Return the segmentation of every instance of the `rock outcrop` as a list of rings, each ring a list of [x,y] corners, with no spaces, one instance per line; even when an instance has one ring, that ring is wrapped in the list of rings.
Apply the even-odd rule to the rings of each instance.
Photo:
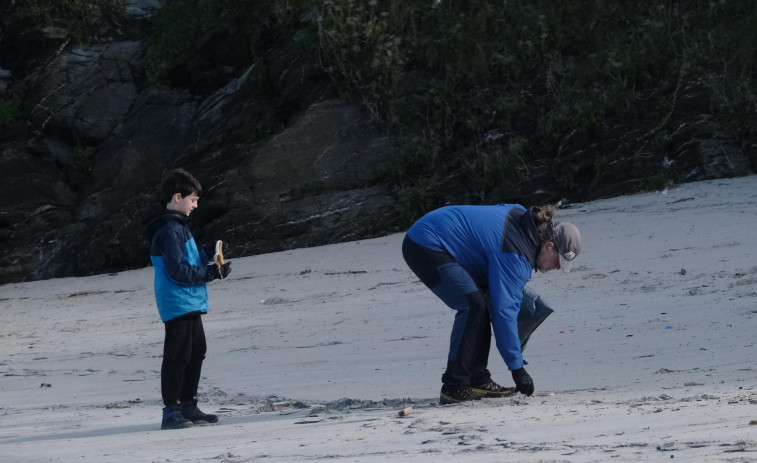
[[[149,264],[148,248],[142,237],[142,221],[160,207],[153,195],[165,170],[181,166],[195,174],[206,190],[194,218],[195,234],[200,244],[222,239],[228,243],[227,258],[377,236],[401,230],[395,194],[382,179],[382,168],[397,151],[399,140],[374,123],[360,103],[338,96],[312,49],[296,42],[270,52],[265,70],[258,69],[243,48],[229,44],[235,39],[222,31],[208,37],[205,47],[172,70],[171,85],[156,83],[147,77],[145,38],[151,15],[161,4],[156,0],[126,1],[126,19],[122,24],[102,26],[91,40],[76,43],[63,20],[43,29],[27,23],[4,23],[0,40],[0,98],[21,95],[20,117],[0,130],[0,283],[118,271]],[[652,171],[675,168],[680,181],[743,175],[757,170],[757,142],[754,134],[732,134],[713,114],[718,92],[711,82],[691,82],[682,92],[675,111],[681,126],[664,137],[645,129],[623,126],[603,143],[589,142],[569,134],[554,149],[557,159],[535,159],[529,179],[501,196],[501,200],[552,201],[568,196],[575,201],[635,192]],[[455,201],[454,188],[438,193],[446,201]],[[596,153],[606,153],[606,161],[598,166]],[[225,50],[225,55],[212,57],[214,50]],[[454,171],[448,181],[456,184]]]

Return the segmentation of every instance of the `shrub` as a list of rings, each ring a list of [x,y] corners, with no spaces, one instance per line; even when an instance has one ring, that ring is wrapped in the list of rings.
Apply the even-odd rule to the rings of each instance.
[[[387,2],[387,5],[376,0],[326,0],[318,10],[318,33],[325,70],[337,81],[343,82],[359,92],[365,105],[378,120],[384,117],[388,106],[397,96],[398,84],[403,68],[404,60],[401,48],[401,25],[402,19],[393,17],[400,10],[399,3]]]
[[[175,0],[166,3],[154,18],[155,30],[148,52],[149,70],[152,77],[159,80],[163,78],[168,69],[175,65],[178,60],[192,51],[195,41],[204,33],[220,22],[222,11],[222,2],[218,0]]]
[[[93,22],[100,14],[109,20],[116,20],[122,16],[124,12],[123,0],[17,0],[17,5],[13,12],[14,17],[21,19],[28,19],[36,23],[48,23],[53,15],[62,15],[70,20],[70,27],[73,38],[80,41],[85,39],[89,36]]]
[[[11,124],[17,119],[20,106],[19,100],[15,99],[4,99],[0,98],[0,127],[6,126]]]

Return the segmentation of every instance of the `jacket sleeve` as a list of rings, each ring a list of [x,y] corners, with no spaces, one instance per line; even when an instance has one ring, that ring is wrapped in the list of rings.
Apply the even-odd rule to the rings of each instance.
[[[520,369],[524,364],[518,332],[518,324],[517,320],[522,300],[523,290],[531,274],[531,268],[525,258],[510,253],[503,253],[491,258],[489,264],[489,287],[491,310],[491,320],[496,343],[498,349],[509,370]]]
[[[214,269],[203,264],[192,237],[182,233],[183,229],[177,227],[173,228],[168,228],[160,243],[160,250],[167,273],[170,279],[176,283],[180,284],[193,285],[211,281],[215,278]],[[195,256],[191,255],[193,250]]]
[[[203,265],[208,265],[213,262],[213,258],[209,256],[204,245],[199,250],[200,258]]]

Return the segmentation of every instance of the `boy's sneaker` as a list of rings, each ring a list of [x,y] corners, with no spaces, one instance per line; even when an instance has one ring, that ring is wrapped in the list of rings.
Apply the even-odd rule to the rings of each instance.
[[[442,387],[440,395],[440,405],[454,404],[467,401],[480,400],[483,396],[476,392],[474,392],[472,388],[468,386],[448,386],[446,385]]]
[[[480,384],[471,386],[472,391],[488,398],[498,398],[512,395],[516,393],[516,388],[506,388],[489,379],[488,381]]]
[[[163,415],[161,429],[180,429],[194,426],[193,422],[183,416],[182,412],[177,405],[172,407],[167,407],[163,408]]]
[[[181,402],[180,406],[183,417],[195,424],[216,423],[218,419],[217,415],[203,413],[197,406],[197,401],[196,399],[191,402]]]

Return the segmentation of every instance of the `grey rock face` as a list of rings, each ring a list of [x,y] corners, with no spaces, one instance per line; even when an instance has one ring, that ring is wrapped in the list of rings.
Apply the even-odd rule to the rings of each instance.
[[[31,84],[30,98],[25,101],[30,120],[37,128],[38,132],[66,133],[78,140],[93,142],[104,140],[127,113],[138,96],[130,63],[134,63],[138,57],[140,44],[136,42],[113,43],[115,44],[75,48],[60,55],[40,73],[40,78]]]
[[[125,2],[129,24],[108,29],[90,42],[74,44],[64,23],[55,20],[52,27],[7,29],[14,42],[0,40],[0,95],[24,94],[20,117],[0,131],[0,283],[116,271],[149,265],[148,246],[142,235],[142,221],[161,208],[154,195],[165,171],[179,166],[189,170],[202,182],[205,192],[193,217],[193,231],[200,245],[221,239],[227,242],[227,258],[378,236],[400,230],[396,194],[382,179],[383,168],[403,141],[375,126],[361,104],[338,97],[313,48],[294,43],[269,51],[262,69],[227,31],[214,31],[192,55],[169,72],[173,86],[148,80],[144,38],[150,18],[161,5],[159,0],[129,0]],[[757,170],[757,131],[736,134],[717,112],[727,105],[715,77],[685,83],[670,115],[678,127],[650,130],[650,124],[619,123],[601,140],[570,130],[558,142],[534,140],[533,156],[524,163],[525,180],[505,186],[486,197],[531,204],[555,201],[570,193],[570,201],[595,199],[638,191],[641,185],[666,178],[684,181],[748,174]],[[483,197],[466,190],[463,168],[439,174],[437,195],[442,203]],[[536,106],[525,105],[511,127],[521,135],[536,127],[539,116]],[[460,167],[481,145],[456,143],[445,156],[458,159]],[[420,98],[428,92],[429,84],[417,69],[408,85]],[[491,132],[480,143],[507,143],[512,131]],[[528,88],[519,95],[526,100],[537,98]],[[757,120],[752,111],[747,116],[755,128]]]

